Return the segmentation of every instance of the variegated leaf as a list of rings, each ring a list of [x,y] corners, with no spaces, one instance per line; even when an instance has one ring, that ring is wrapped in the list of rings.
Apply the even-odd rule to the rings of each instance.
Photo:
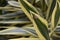
[[[53,11],[56,4],[56,0],[51,0],[51,2],[49,6],[47,12],[47,16],[46,18],[48,21],[51,16]]]
[[[43,31],[42,30],[40,31],[38,27],[41,26],[37,24],[37,21],[35,22],[35,21],[30,14],[31,11],[33,11],[33,12],[36,14],[37,12],[34,12],[34,11],[36,11],[35,9],[34,11],[32,10],[31,9],[35,7],[33,7],[31,5],[30,3],[25,0],[18,0],[21,6],[22,10],[24,11],[27,16],[31,21],[33,23],[34,27],[40,39],[42,40],[49,40],[49,36],[46,37],[46,35],[43,32],[45,32],[44,30]],[[42,20],[45,20],[40,16],[40,19],[39,20],[41,21],[42,25],[44,24],[47,25],[45,24],[47,22],[45,21],[45,23],[43,23],[43,21]],[[46,28],[43,29],[47,30],[47,26],[46,26]],[[29,4],[29,6],[25,6]],[[47,35],[48,35],[48,32]],[[28,7],[30,7],[28,8]],[[28,3],[28,4],[27,4]],[[32,8],[31,8],[32,7]],[[30,9],[31,8],[31,9]],[[39,22],[40,23],[40,22]],[[42,26],[43,27],[43,26]],[[47,32],[47,31],[46,31]],[[43,34],[42,33],[43,33]]]
[[[60,14],[60,7],[59,6],[60,4],[56,2],[55,8],[54,9],[52,13],[51,22],[51,30],[52,28],[50,35],[50,37],[55,30],[58,25]],[[53,29],[54,29],[54,30],[53,31]]]

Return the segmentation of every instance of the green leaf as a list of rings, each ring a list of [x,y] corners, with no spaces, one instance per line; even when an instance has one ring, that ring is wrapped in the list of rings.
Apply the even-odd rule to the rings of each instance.
[[[58,3],[56,3],[56,5],[54,9],[52,14],[51,23],[52,27],[56,27],[58,23],[60,15],[60,8]]]
[[[42,5],[40,5],[42,9],[41,8],[42,12],[43,12],[47,11],[47,7],[48,8],[45,2],[45,0],[40,0],[41,4]]]
[[[59,6],[57,6],[58,8],[57,8],[57,11],[55,15],[55,18],[54,17],[55,21],[54,22],[55,22],[55,26],[57,26],[60,15],[60,9]],[[58,5],[58,4],[57,4]]]
[[[47,21],[38,15],[34,13],[32,14],[36,15],[34,17],[34,21],[35,21],[38,28],[38,29],[41,33],[46,39],[47,40],[49,40],[49,36],[48,29],[48,25]],[[35,18],[36,17],[38,18]]]
[[[50,6],[48,8],[47,15],[46,19],[48,20],[51,16],[56,4],[56,0],[51,0]]]
[[[46,39],[47,40],[49,40],[49,36],[48,29],[46,27],[39,19],[35,19],[36,25],[37,25],[39,30],[41,33]]]
[[[49,34],[48,33],[47,27],[48,27],[47,21],[42,17],[40,15],[39,16],[37,16],[39,20],[37,21],[34,20],[34,18],[31,16],[31,13],[33,15],[33,14],[38,14],[37,12],[35,12],[36,10],[33,9],[33,10],[31,10],[32,8],[31,7],[32,7],[29,2],[28,2],[26,0],[19,0],[20,5],[22,10],[23,10],[27,16],[31,21],[33,23],[34,27],[38,35],[40,40],[41,39],[41,40],[49,40]],[[39,23],[41,24],[41,28],[40,25],[37,22],[39,21]],[[41,29],[44,29],[44,30]],[[44,30],[46,30],[44,31]],[[28,4],[29,4],[29,5]],[[28,5],[28,6],[27,6]],[[34,7],[33,7],[34,8]],[[31,9],[30,8],[31,8]],[[34,10],[34,11],[33,11]],[[33,14],[32,13],[33,13]],[[47,36],[46,36],[47,35]]]
[[[45,36],[45,33],[44,36],[41,32],[40,30],[39,32],[38,26],[30,14],[31,10],[32,12],[36,13],[34,14],[37,14],[37,12],[33,12],[36,11],[36,10],[32,9],[35,10],[33,11],[30,9],[32,7],[29,2],[28,2],[25,0],[18,0],[21,6],[21,8],[25,13],[29,19],[30,19],[33,24],[36,31],[38,35],[40,40],[46,40],[46,37],[47,38],[47,40],[48,40],[50,39]],[[47,27],[47,25],[45,20],[43,20],[45,19],[40,16],[40,20],[41,22],[45,22],[46,23],[42,23],[46,25],[46,29]],[[28,6],[24,5],[28,3],[29,5],[29,9]],[[25,3],[24,4],[24,2],[25,2]],[[45,31],[44,30],[44,32],[45,32]]]
[[[56,4],[52,14],[51,21],[51,28],[50,37],[55,30],[58,25],[60,14],[60,6],[59,8],[60,4],[59,3],[58,5],[57,1]]]

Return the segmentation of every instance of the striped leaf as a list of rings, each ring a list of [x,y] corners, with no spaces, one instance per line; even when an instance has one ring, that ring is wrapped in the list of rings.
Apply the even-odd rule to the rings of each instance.
[[[47,6],[45,2],[45,0],[40,0],[41,4],[42,5],[40,5],[42,9],[41,9],[43,12],[47,10],[48,7]]]
[[[32,11],[34,14],[37,14],[37,12],[33,12],[36,11],[36,10],[33,11],[33,10],[31,10],[31,9],[34,8],[35,8],[29,5],[29,6],[26,6],[27,5],[27,3],[30,4],[29,2],[27,2],[26,0],[18,0],[21,6],[21,8],[25,13],[27,16],[31,21],[32,22],[37,33],[40,39],[40,40],[49,40],[48,31],[47,31],[47,24],[46,24],[47,23],[46,21],[43,21],[44,19],[41,16],[39,16],[39,20],[37,21],[32,18],[32,16],[30,15],[30,12]],[[39,21],[39,24],[38,24],[38,21]],[[44,24],[43,22],[45,22]],[[44,25],[43,27],[42,25]],[[42,30],[44,28],[44,30]],[[28,7],[30,7],[28,8]],[[41,24],[39,25],[39,24]],[[40,26],[41,25],[41,27]],[[32,8],[31,7],[32,7]],[[31,8],[31,9],[30,9]],[[41,28],[42,28],[42,29]],[[40,30],[39,29],[40,29]],[[45,31],[44,31],[45,30]],[[46,36],[47,35],[47,36]]]
[[[46,19],[48,20],[51,16],[53,11],[56,4],[56,0],[51,0],[51,2],[49,6],[47,11],[47,15]]]
[[[50,34],[50,37],[55,30],[57,25],[58,26],[59,17],[60,17],[60,7],[59,6],[60,4],[59,4],[56,2],[56,4],[52,14],[52,17],[51,17],[51,29],[52,29]],[[54,29],[54,30],[53,29]],[[53,30],[53,31],[52,31]]]
[[[48,29],[48,24],[46,20],[41,17],[37,14],[33,13],[37,18],[38,19],[34,18],[34,22],[35,21],[39,31],[41,32],[46,39],[47,40],[49,40],[49,36]],[[45,31],[45,32],[44,33],[44,31]]]
[[[42,16],[42,14],[40,14],[36,8],[31,4],[27,1],[25,0],[23,0],[26,7],[27,7],[27,11],[28,9],[36,13],[41,15]]]
[[[56,5],[54,9],[52,14],[51,23],[52,27],[56,27],[58,23],[60,15],[60,8],[58,3],[56,3]]]

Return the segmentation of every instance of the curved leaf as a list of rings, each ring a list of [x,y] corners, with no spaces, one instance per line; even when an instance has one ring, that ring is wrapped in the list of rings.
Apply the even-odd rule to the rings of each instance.
[[[47,11],[47,15],[46,19],[48,20],[51,16],[56,4],[56,0],[51,0],[50,6],[49,6]]]
[[[35,9],[34,11],[30,9],[31,8],[30,3],[25,0],[18,0],[21,6],[22,10],[24,11],[27,16],[31,21],[33,23],[34,27],[40,39],[40,40],[49,40],[49,36],[46,37],[46,35],[43,32],[45,32],[46,33],[47,31],[46,32],[43,30],[43,32],[42,32],[42,30],[40,31],[39,28],[38,28],[40,25],[37,24],[37,22],[35,22],[35,20],[32,17],[30,13],[32,11],[36,14],[37,12],[34,12],[34,11],[36,11]],[[42,25],[44,24],[45,26],[44,29],[47,30],[47,25],[46,25],[46,22],[45,23],[42,23],[43,22],[43,18],[41,16],[39,20],[41,21]],[[26,6],[28,2],[29,6]],[[28,8],[28,7],[30,7]],[[48,33],[47,34],[48,35]],[[33,8],[33,7],[32,7]],[[40,22],[39,23],[40,23]],[[46,27],[46,28],[45,28]],[[43,33],[43,34],[42,34]]]
[[[51,30],[52,28],[50,35],[50,37],[55,30],[56,28],[57,25],[58,27],[58,23],[60,15],[60,8],[58,3],[56,1],[56,4],[52,14],[51,21]],[[53,31],[53,29],[54,29],[54,30]]]
[[[56,27],[58,23],[60,15],[60,11],[59,4],[57,2],[56,5],[54,9],[52,14],[51,23],[52,27]]]
[[[46,20],[41,17],[37,14],[36,15],[33,11],[32,13],[38,18],[34,18],[34,22],[35,21],[38,28],[38,29],[46,39],[47,40],[49,40],[49,36],[48,29],[48,24]],[[44,33],[44,31],[45,31],[45,32]]]

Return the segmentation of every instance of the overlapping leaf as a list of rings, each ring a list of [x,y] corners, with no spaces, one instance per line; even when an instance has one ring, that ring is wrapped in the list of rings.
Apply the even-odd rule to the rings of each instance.
[[[52,27],[56,27],[58,23],[60,15],[60,8],[58,3],[56,3],[56,5],[53,11],[52,16],[51,22],[52,20],[51,24],[52,22]]]
[[[59,18],[60,17],[60,7],[59,7],[60,4],[56,2],[56,4],[54,9],[52,13],[52,17],[51,17],[51,29],[52,29],[50,34],[50,37],[55,30],[56,28],[58,26]],[[54,30],[53,29],[54,29]],[[53,30],[53,31],[52,31]]]
[[[48,20],[51,16],[53,11],[56,4],[56,0],[51,0],[50,6],[49,6],[47,11],[47,15],[46,19]]]
[[[39,37],[41,40],[49,40],[49,36],[45,36],[48,35],[47,27],[48,25],[46,26],[46,20],[45,23],[43,23],[44,18],[41,17],[41,16],[39,16],[40,18],[39,20],[40,22],[39,23],[42,23],[38,25],[38,22],[37,21],[35,22],[35,20],[32,17],[30,13],[32,11],[31,9],[33,9],[31,8],[32,6],[30,6],[31,4],[27,2],[26,0],[19,0],[19,3],[20,3],[22,9],[25,13],[27,16],[32,22],[34,24],[35,29],[38,35],[39,35]],[[36,10],[33,10],[33,12],[35,11],[35,15],[37,13]],[[42,28],[42,27],[46,30],[46,32],[43,29],[40,29],[40,28]],[[28,7],[28,4],[30,4]],[[42,26],[42,25],[45,25],[45,26]],[[41,25],[42,27],[39,26]],[[44,33],[46,33],[44,34]],[[28,3],[28,4],[27,4]],[[34,8],[34,7],[33,8]],[[31,9],[30,8],[31,8]],[[39,29],[40,29],[40,30]],[[44,32],[44,33],[43,33]],[[42,34],[43,33],[43,34]],[[47,34],[46,34],[47,33]]]

